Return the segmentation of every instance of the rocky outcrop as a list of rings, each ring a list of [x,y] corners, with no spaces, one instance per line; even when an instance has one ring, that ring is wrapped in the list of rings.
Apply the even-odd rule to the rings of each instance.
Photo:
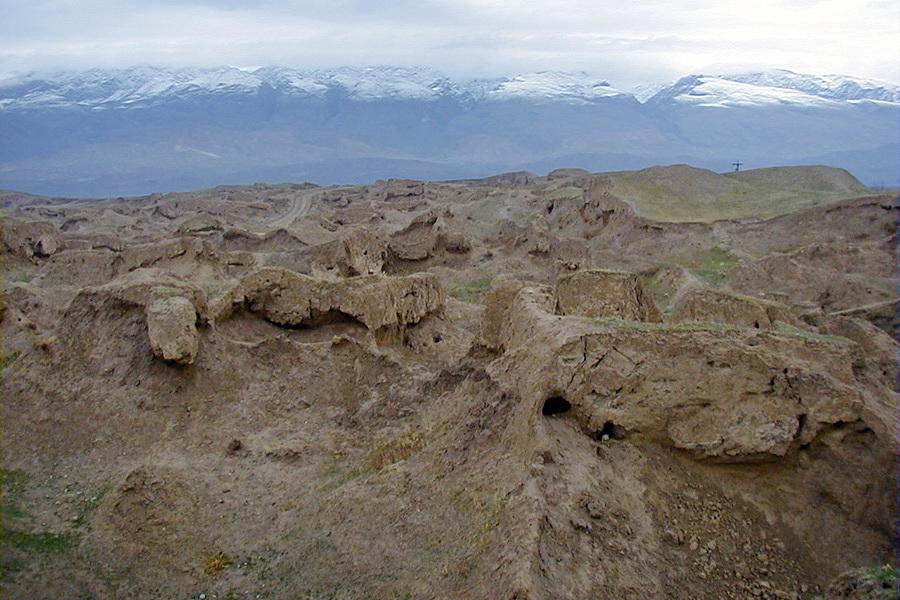
[[[173,239],[151,244],[137,244],[125,247],[116,265],[120,272],[130,271],[155,267],[178,271],[182,275],[189,276],[194,274],[201,268],[212,273],[223,272],[225,261],[210,242],[192,237],[180,237]]]
[[[109,282],[114,276],[116,272],[116,266],[120,259],[120,255],[107,249],[66,249],[51,256],[43,263],[37,279],[41,284],[49,286],[56,285],[102,285]]]
[[[768,329],[774,327],[778,321],[796,327],[804,326],[790,308],[778,302],[709,289],[698,286],[688,286],[676,296],[669,321],[674,322],[716,322],[738,326]]]
[[[200,287],[159,268],[141,268],[127,273],[115,279],[107,285],[82,289],[78,296],[86,297],[111,298],[128,305],[138,306],[146,310],[159,299],[180,296],[188,300],[202,320],[206,320],[208,312],[206,295]]]
[[[263,574],[268,597],[337,596],[360,598],[678,599],[813,598],[848,568],[882,565],[897,554],[897,342],[855,314],[872,320],[896,292],[896,210],[891,200],[832,213],[798,213],[777,222],[652,223],[612,196],[612,178],[562,171],[525,188],[490,189],[470,180],[424,184],[422,195],[369,196],[363,187],[256,186],[142,198],[94,200],[35,199],[3,208],[12,220],[46,219],[58,226],[66,247],[46,258],[3,253],[3,456],[17,515],[3,515],[10,537],[45,537],[98,560],[72,560],[72,551],[46,553],[4,542],[4,563],[15,562],[3,584],[13,598],[127,597],[136,600],[196,597],[201,583],[207,595],[256,596]],[[780,324],[788,319],[756,295],[803,311],[804,325]],[[654,319],[649,291],[675,322]],[[391,241],[415,261],[382,252]],[[700,193],[695,206],[705,214],[712,200]],[[747,298],[727,292],[730,282],[740,282]],[[758,210],[746,200],[733,207],[747,213]]]
[[[559,314],[595,318],[615,318],[632,321],[655,322],[660,321],[660,314],[653,297],[643,286],[638,276],[628,273],[598,270],[587,270],[564,276],[559,279],[556,288],[557,309]]]
[[[282,228],[277,229],[260,234],[242,229],[232,228],[224,231],[222,235],[221,248],[230,251],[255,252],[282,252],[302,250],[310,245],[293,232]]]
[[[524,187],[534,184],[539,177],[533,173],[526,171],[515,171],[496,175],[479,180],[478,183],[483,186],[504,188],[511,187]]]
[[[467,253],[471,248],[471,244],[467,236],[460,232],[452,230],[437,211],[430,211],[412,220],[405,228],[392,234],[389,241],[389,248],[393,256],[403,261],[420,261],[432,257],[436,252],[443,250],[452,253]]]
[[[548,181],[553,181],[570,178],[583,177],[590,175],[590,172],[586,170],[578,168],[558,168],[548,173],[547,178]]]
[[[349,276],[364,275],[373,275],[381,272],[385,261],[387,250],[387,244],[381,237],[363,230],[355,230],[341,240],[343,251],[343,260],[339,263]]]
[[[827,312],[859,311],[859,315],[868,318],[865,310],[860,310],[861,305],[877,307],[882,307],[882,311],[876,311],[872,316],[872,321],[896,332],[896,304],[890,305],[896,301],[896,269],[888,273],[881,269],[881,277],[865,274],[862,266],[858,274],[850,269],[846,272],[801,261],[797,257],[774,253],[757,261],[739,266],[728,273],[724,281],[727,288],[741,294],[754,295],[763,295],[762,290],[779,290],[781,298],[789,298],[792,304],[812,303],[821,307]],[[896,253],[892,257],[887,255],[880,262],[896,264]],[[768,297],[779,299],[773,292],[769,291]],[[875,249],[870,245],[867,250],[874,253]],[[860,259],[860,264],[865,264],[865,260]]]
[[[406,200],[420,198],[425,193],[425,186],[424,182],[415,180],[395,179],[391,179],[374,186],[366,187],[367,196],[372,200],[381,201]]]
[[[509,309],[519,292],[529,285],[525,282],[507,277],[500,277],[493,281],[491,288],[485,302],[485,308],[480,327],[479,343],[490,349],[502,351],[506,349],[508,341],[505,336],[513,330],[510,324],[504,322],[511,317]],[[548,301],[548,308],[553,309]]]
[[[900,332],[900,327],[898,327],[898,317],[900,317],[900,303],[896,298],[889,300],[867,304],[832,313],[835,316],[840,316],[860,318],[865,319],[889,334],[892,338],[897,339]]]
[[[194,306],[187,298],[179,296],[156,299],[146,308],[148,332],[151,348],[155,355],[164,360],[184,365],[193,363],[199,348],[196,326],[196,314]]]
[[[844,337],[853,341],[858,345],[860,352],[860,359],[854,362],[854,368],[858,375],[869,379],[877,384],[896,391],[898,387],[898,354],[900,354],[900,347],[896,338],[889,335],[867,320],[844,316],[827,316],[819,326],[819,330],[825,333]]]
[[[552,314],[552,307],[562,302],[550,289],[506,281],[490,295],[481,335],[488,345],[505,350],[504,355],[490,366],[493,376],[521,396],[537,404],[551,397],[564,397],[587,433],[600,434],[605,431],[628,432],[685,450],[697,458],[740,463],[774,459],[812,442],[820,433],[841,424],[860,423],[890,443],[897,435],[886,412],[876,409],[858,385],[852,367],[857,346],[849,340],[802,334],[779,334],[741,327],[668,325],[636,321],[591,321]]]
[[[3,245],[10,253],[27,258],[34,257],[46,258],[58,252],[65,247],[63,238],[55,225],[48,221],[20,221],[5,219],[2,232]]]
[[[75,297],[62,315],[58,331],[72,352],[89,355],[103,362],[101,357],[114,352],[112,342],[104,337],[119,328],[142,327],[152,354],[163,360],[180,364],[191,364],[197,356],[199,345],[196,324],[206,322],[209,316],[206,294],[201,288],[161,269],[149,268],[132,271],[102,286],[84,288]],[[137,348],[147,348],[142,343]]]
[[[326,272],[335,272],[344,277],[351,277],[361,275],[374,275],[382,272],[383,267],[387,253],[387,243],[379,233],[359,229],[355,229],[340,239],[310,248],[311,261],[313,268]]]
[[[392,277],[377,275],[338,280],[319,279],[279,268],[264,268],[248,276],[227,298],[232,307],[245,303],[251,311],[276,324],[295,327],[312,326],[324,320],[349,317],[360,322],[373,331],[385,328],[401,328],[418,322],[425,316],[441,309],[444,302],[444,290],[434,275],[424,273],[403,277]]]
[[[221,220],[211,215],[204,213],[198,213],[190,216],[182,220],[179,224],[177,229],[180,233],[200,235],[214,234],[220,232],[224,229],[224,225]]]

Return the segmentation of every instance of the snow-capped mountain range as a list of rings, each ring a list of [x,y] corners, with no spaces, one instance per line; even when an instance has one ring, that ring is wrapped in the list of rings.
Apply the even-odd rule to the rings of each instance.
[[[378,67],[301,70],[279,67],[248,68],[139,68],[18,75],[0,78],[0,187],[55,194],[114,195],[264,180],[310,180],[319,183],[360,182],[389,177],[448,178],[486,175],[506,170],[542,170],[575,166],[597,171],[682,162],[725,171],[737,157],[752,167],[815,162],[847,168],[868,183],[894,184],[897,180],[898,128],[900,121],[900,85],[838,75],[806,75],[780,70],[732,75],[689,75],[676,82],[623,90],[585,73],[542,72],[502,78],[455,81],[430,68]]]
[[[82,72],[64,72],[43,76],[33,74],[14,76],[0,81],[0,110],[72,106],[91,108],[121,108],[150,106],[171,98],[213,94],[236,95],[256,93],[260,90],[271,90],[288,97],[324,98],[331,93],[339,92],[356,101],[396,100],[431,101],[447,98],[469,101],[492,99],[560,99],[575,103],[627,94],[612,87],[608,82],[596,80],[583,73],[540,72],[509,78],[483,79],[453,82],[434,69],[386,67],[322,69],[305,71],[276,67],[265,67],[250,71],[231,67],[208,69],[174,69],[140,67],[120,70],[93,70]]]
[[[28,74],[0,79],[0,110],[51,108],[74,106],[89,108],[121,108],[150,106],[171,98],[213,94],[230,95],[252,94],[268,88],[286,96],[323,98],[339,90],[355,101],[396,100],[431,101],[447,98],[472,101],[521,99],[536,100],[560,100],[572,103],[584,103],[612,97],[641,97],[583,73],[545,72],[524,74],[511,78],[480,79],[454,82],[432,68],[375,67],[305,70],[271,67],[248,70],[231,67],[174,69],[146,67],[128,69],[54,73],[47,76]],[[839,75],[816,76],[799,74],[784,70],[766,72],[719,76],[689,75],[670,85],[654,85],[656,93],[640,100],[656,103],[668,101],[707,106],[740,106],[777,103],[804,106],[823,106],[829,103],[870,101],[900,103],[900,86]]]

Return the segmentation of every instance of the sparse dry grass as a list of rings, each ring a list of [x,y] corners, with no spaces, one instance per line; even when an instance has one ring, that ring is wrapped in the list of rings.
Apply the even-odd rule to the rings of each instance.
[[[376,441],[370,454],[370,462],[374,468],[381,469],[407,458],[424,447],[426,443],[421,434],[417,432],[413,432],[391,439]]]
[[[220,551],[207,555],[204,561],[204,570],[206,574],[212,577],[217,577],[232,565],[232,560],[223,552]]]

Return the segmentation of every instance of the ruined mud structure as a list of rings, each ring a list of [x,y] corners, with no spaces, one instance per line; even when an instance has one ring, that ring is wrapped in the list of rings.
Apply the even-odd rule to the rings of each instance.
[[[137,198],[77,200],[4,193],[3,200],[3,598],[532,599],[734,599],[895,598],[890,566],[897,556],[897,207],[894,197],[875,195],[842,171],[805,166],[723,176],[678,165],[619,176],[563,170],[541,177],[520,172],[483,180],[436,183],[392,181],[357,187],[261,184]],[[688,191],[697,186],[696,219],[664,218],[665,195]],[[767,183],[766,196],[740,195],[743,176]],[[701,183],[716,179],[731,196],[712,196]]]

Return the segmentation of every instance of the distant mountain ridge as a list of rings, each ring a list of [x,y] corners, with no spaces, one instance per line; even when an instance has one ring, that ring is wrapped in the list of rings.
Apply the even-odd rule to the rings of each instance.
[[[596,171],[640,168],[656,164],[686,163],[723,172],[738,158],[751,168],[787,164],[822,164],[845,168],[869,184],[894,184],[897,180],[897,126],[900,121],[900,86],[842,75],[805,75],[782,70],[719,76],[689,75],[674,83],[626,91],[585,73],[541,72],[501,78],[454,81],[434,69],[384,66],[304,70],[270,66],[249,70],[230,67],[177,69],[146,67],[19,75],[0,80],[0,187],[50,194],[119,195],[268,180],[309,180],[318,183],[357,183],[391,177],[434,179],[483,176],[507,170],[547,171],[560,167],[578,167]]]
[[[586,73],[544,72],[524,74],[509,78],[476,79],[456,83],[436,70],[428,68],[378,67],[301,70],[278,67],[264,67],[250,71],[233,67],[175,69],[151,67],[137,67],[129,69],[73,71],[44,76],[32,74],[0,79],[0,111],[64,106],[122,108],[148,105],[173,97],[183,97],[195,94],[251,94],[267,88],[288,96],[323,98],[335,90],[344,91],[349,99],[364,101],[388,99],[435,100],[446,97],[473,100],[521,98],[578,101],[582,102],[618,96],[636,97]],[[876,101],[900,104],[900,86],[853,77],[833,75],[825,76],[803,75],[784,70],[721,76],[689,75],[662,89],[647,101],[656,103],[705,95],[703,87],[718,86],[719,95],[732,91],[741,96],[754,89],[760,98],[769,98],[774,90],[784,90],[785,101],[801,101],[800,95],[835,101]]]
[[[521,75],[511,78],[477,79],[456,83],[432,68],[379,67],[300,70],[277,67],[264,67],[250,71],[231,67],[221,67],[212,69],[137,67],[132,69],[104,70],[97,69],[81,72],[62,72],[47,76],[27,75],[0,80],[0,110],[9,110],[67,106],[121,108],[150,105],[168,98],[202,94],[250,94],[269,89],[285,96],[323,98],[336,91],[343,92],[350,99],[360,101],[391,99],[426,101],[447,98],[470,100],[525,98],[565,99],[578,102],[628,94],[614,88],[606,81],[594,79],[583,73],[542,72]]]

